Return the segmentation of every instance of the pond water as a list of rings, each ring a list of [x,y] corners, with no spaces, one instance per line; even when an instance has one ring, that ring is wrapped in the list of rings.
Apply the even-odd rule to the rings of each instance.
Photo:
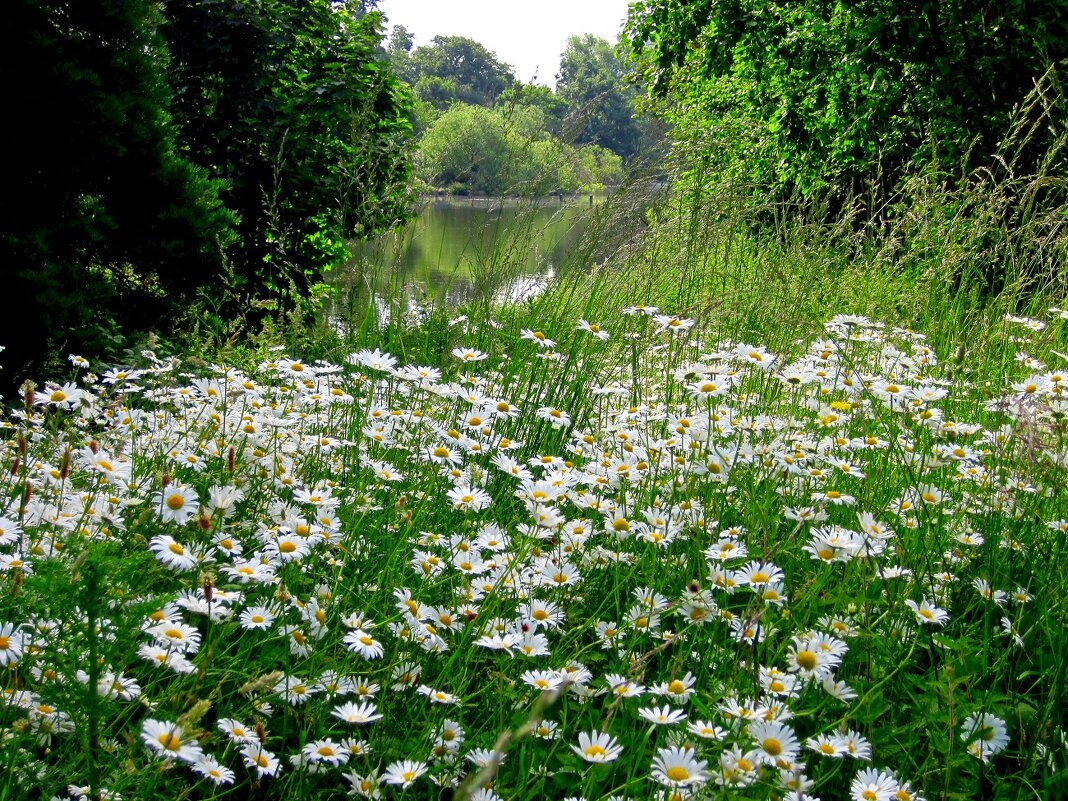
[[[575,266],[573,254],[591,205],[590,196],[528,200],[496,199],[432,199],[425,202],[415,219],[408,225],[372,241],[354,245],[352,259],[330,279],[337,292],[331,315],[343,319],[372,303],[377,308],[380,320],[399,310],[417,311],[433,304],[454,307],[471,300],[486,300],[497,304],[536,296],[556,272]]]

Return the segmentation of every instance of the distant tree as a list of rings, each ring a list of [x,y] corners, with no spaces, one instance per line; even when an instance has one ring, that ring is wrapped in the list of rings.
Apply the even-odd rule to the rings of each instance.
[[[501,62],[496,55],[471,38],[451,36],[436,36],[430,45],[417,47],[411,55],[412,70],[416,84],[423,79],[435,78],[455,86],[455,97],[440,96],[440,103],[459,102],[487,107],[492,107],[502,93],[515,83],[515,78],[510,68]],[[436,105],[441,110],[448,105]]]
[[[497,108],[504,110],[527,107],[536,109],[542,114],[545,130],[555,136],[560,136],[563,123],[568,111],[568,102],[549,87],[540,85],[515,83],[498,97]]]
[[[0,269],[10,302],[0,320],[2,380],[8,394],[28,370],[36,370],[49,355],[61,358],[74,350],[92,355],[106,352],[115,334],[164,326],[177,307],[219,274],[230,217],[219,203],[220,184],[175,151],[176,130],[168,110],[172,98],[164,77],[167,60],[157,3],[150,0],[10,0],[5,6],[0,74],[6,92],[5,211],[0,220]]]
[[[417,161],[417,174],[428,186],[460,194],[501,196],[511,194],[537,195],[603,188],[605,184],[618,182],[622,168],[618,156],[592,145],[577,149],[548,134],[545,129],[543,112],[532,106],[492,109],[457,103],[434,122],[421,140]]]
[[[417,172],[430,185],[470,194],[485,195],[501,194],[505,188],[505,176],[509,159],[509,145],[506,131],[499,116],[490,109],[458,103],[438,119],[425,134],[420,143]]]
[[[173,53],[169,77],[175,93],[175,116],[181,128],[180,142],[188,156],[228,183],[223,200],[240,216],[239,239],[228,255],[236,268],[239,295],[248,298],[278,297],[289,303],[302,293],[343,255],[342,239],[373,235],[407,214],[411,96],[406,86],[395,78],[381,59],[381,15],[359,4],[312,0],[172,0],[165,5],[168,23],[164,28]]]
[[[569,37],[561,62],[557,80],[557,93],[570,110],[565,122],[565,137],[569,131],[576,144],[591,143],[609,149],[625,159],[634,156],[638,149],[642,134],[641,126],[635,118],[634,101],[638,93],[633,87],[625,82],[626,67],[610,42],[590,34]]]
[[[400,79],[414,86],[418,78],[415,72],[412,56],[414,45],[414,36],[404,25],[395,25],[391,32],[387,49],[387,53],[392,71]]]

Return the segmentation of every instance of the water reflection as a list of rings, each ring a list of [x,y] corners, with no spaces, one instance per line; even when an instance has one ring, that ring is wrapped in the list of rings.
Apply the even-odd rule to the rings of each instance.
[[[426,202],[416,219],[403,228],[370,242],[356,244],[351,261],[331,280],[338,294],[330,316],[341,323],[363,315],[369,306],[374,309],[380,323],[399,313],[417,318],[430,305],[458,306],[471,300],[499,304],[523,300],[542,292],[553,275],[569,267],[590,203],[588,196],[580,198],[529,200],[475,199],[434,199]]]

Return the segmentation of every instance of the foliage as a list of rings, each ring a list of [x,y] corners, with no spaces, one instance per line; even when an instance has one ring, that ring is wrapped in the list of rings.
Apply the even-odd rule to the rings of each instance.
[[[415,87],[417,96],[444,111],[453,102],[492,107],[503,93],[515,84],[515,78],[509,66],[501,62],[495,54],[473,39],[457,36],[435,36],[430,45],[420,46],[409,54],[404,48],[405,42],[411,44],[405,33],[396,36],[397,41],[391,45],[390,55],[400,66],[398,74]]]
[[[547,86],[515,83],[501,94],[497,101],[497,108],[505,110],[521,107],[535,108],[541,113],[545,130],[552,135],[559,137],[563,135],[563,123],[568,111],[568,102],[562,97]]]
[[[223,199],[240,217],[237,243],[227,252],[235,268],[233,289],[240,298],[297,300],[335,263],[341,240],[379,232],[407,215],[409,162],[407,150],[411,101],[407,88],[393,77],[379,56],[381,16],[358,6],[319,1],[295,3],[279,0],[174,0],[166,4],[167,24],[165,30],[173,55],[169,77],[175,93],[175,117],[180,126],[180,144],[188,156],[228,183]]]
[[[0,222],[0,269],[12,301],[0,323],[5,395],[49,356],[76,350],[94,353],[109,352],[122,332],[159,326],[204,283],[219,273],[230,218],[217,199],[221,185],[174,150],[176,131],[168,109],[171,97],[163,76],[167,59],[156,4],[147,0],[101,0],[70,2],[15,0],[5,6],[3,54],[0,58],[0,74],[7,89],[9,152],[4,178],[10,201]]]
[[[633,50],[646,61],[645,73],[656,95],[675,97],[677,110],[668,112],[683,136],[702,127],[720,127],[726,134],[706,142],[709,157],[716,160],[718,147],[729,151],[731,161],[760,187],[771,188],[780,196],[830,194],[840,206],[849,197],[870,197],[867,214],[874,214],[904,174],[929,165],[954,177],[986,165],[1014,122],[1014,111],[1050,66],[1068,56],[1068,19],[1058,1],[973,3],[962,0],[925,0],[904,5],[883,0],[809,0],[799,3],[758,0],[676,2],[672,0],[645,0],[633,5],[626,32]],[[1036,173],[1051,141],[1051,132],[1038,124],[1014,162],[1019,172]],[[740,129],[749,129],[741,138],[730,134]]]
[[[639,92],[632,85],[625,82],[626,68],[622,59],[610,43],[591,34],[571,36],[562,55],[557,80],[557,93],[570,110],[566,122],[567,136],[578,144],[595,144],[612,151],[625,160],[634,156],[638,151],[641,135],[641,125],[635,117],[634,101]]]
[[[618,158],[600,149],[573,148],[546,134],[543,114],[534,106],[521,106],[498,110],[458,103],[440,116],[431,126],[420,141],[417,174],[429,187],[462,194],[487,195],[570,193],[618,182],[622,171]]]

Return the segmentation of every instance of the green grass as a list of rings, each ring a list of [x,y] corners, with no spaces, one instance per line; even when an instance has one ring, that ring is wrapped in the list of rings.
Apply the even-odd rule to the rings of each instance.
[[[601,266],[562,274],[544,294],[510,307],[433,311],[419,324],[367,315],[343,339],[322,330],[290,330],[286,349],[209,353],[181,362],[142,356],[126,377],[72,369],[71,384],[47,384],[7,421],[0,538],[5,588],[0,597],[1,764],[0,798],[69,797],[68,784],[133,798],[340,798],[349,795],[504,798],[688,797],[663,783],[689,773],[697,797],[765,798],[862,797],[864,781],[900,798],[1063,798],[1068,758],[1064,731],[1068,512],[1065,395],[1068,318],[1050,306],[1060,290],[1022,257],[995,297],[961,293],[958,273],[983,260],[960,230],[948,237],[935,195],[889,236],[874,237],[844,225],[784,224],[769,238],[721,194],[640,204],[624,194],[605,205],[577,255]],[[234,780],[216,785],[200,755],[210,755]],[[219,727],[222,720],[243,724],[244,743]],[[687,718],[659,726],[665,704]],[[577,328],[580,318],[598,325],[610,338]]]

